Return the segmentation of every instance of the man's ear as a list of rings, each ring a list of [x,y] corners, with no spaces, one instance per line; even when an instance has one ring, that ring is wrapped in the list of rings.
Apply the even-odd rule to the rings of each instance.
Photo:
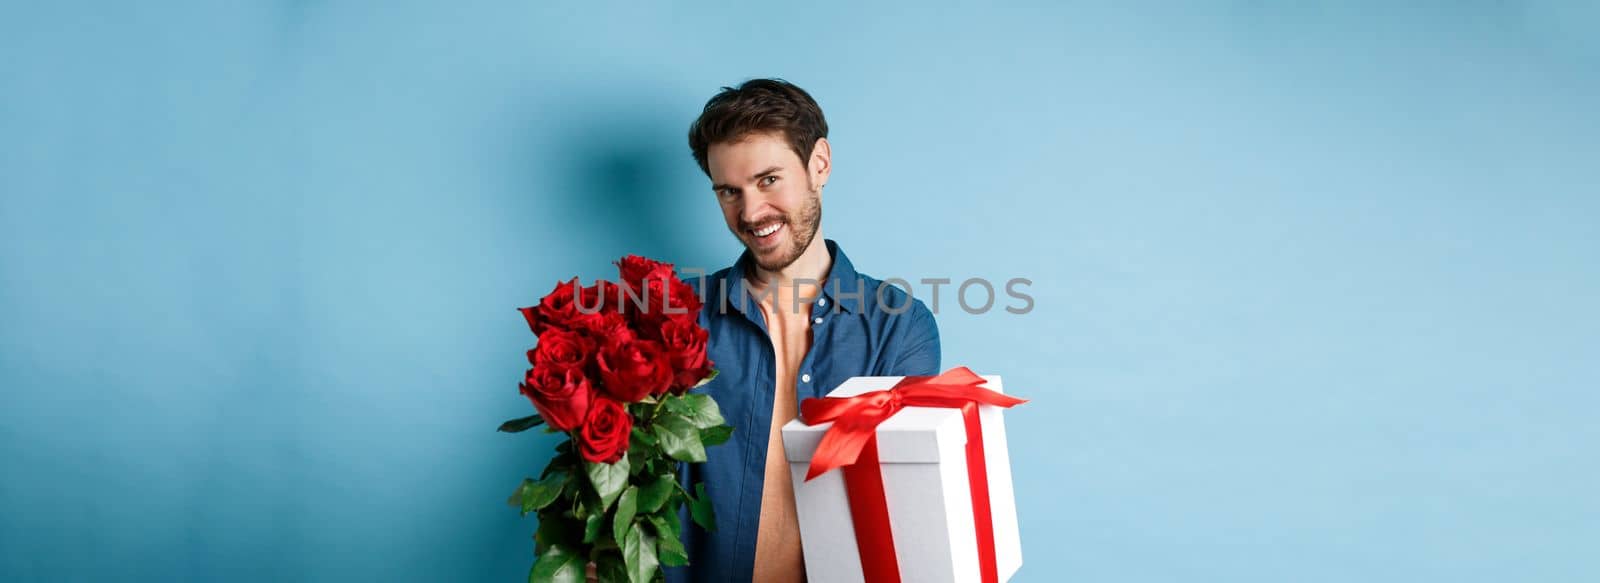
[[[808,171],[819,188],[825,185],[831,172],[831,148],[826,138],[818,138],[813,147],[811,158],[808,164]]]

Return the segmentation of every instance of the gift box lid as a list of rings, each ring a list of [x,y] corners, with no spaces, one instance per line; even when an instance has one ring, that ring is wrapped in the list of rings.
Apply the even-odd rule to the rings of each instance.
[[[966,434],[960,410],[951,408],[906,407],[878,426],[876,433],[880,463],[938,463],[953,456],[965,456]],[[808,426],[798,418],[783,425],[782,434],[786,459],[791,463],[808,462],[826,431],[832,426],[831,422]],[[900,376],[865,376],[849,378],[827,395],[831,397],[849,397],[869,392],[889,389],[905,378]],[[1001,379],[999,375],[982,375],[987,389],[1003,393]]]

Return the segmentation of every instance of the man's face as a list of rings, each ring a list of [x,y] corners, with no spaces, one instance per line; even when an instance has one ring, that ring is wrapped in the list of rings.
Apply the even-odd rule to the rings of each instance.
[[[729,229],[751,252],[758,266],[767,271],[777,271],[794,262],[812,243],[820,224],[820,191],[828,172],[826,139],[820,140],[811,164],[804,164],[782,136],[777,134],[752,134],[734,142],[712,144],[708,149],[707,159],[714,190]]]

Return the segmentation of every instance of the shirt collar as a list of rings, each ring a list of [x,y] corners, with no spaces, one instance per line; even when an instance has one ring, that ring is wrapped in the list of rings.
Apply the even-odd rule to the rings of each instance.
[[[865,283],[846,255],[834,240],[825,239],[825,245],[831,257],[831,267],[822,284],[821,296],[844,312],[855,313],[862,311],[866,296]],[[722,300],[730,307],[750,318],[746,308],[755,302],[746,286],[748,274],[754,267],[753,255],[747,248],[728,272],[726,289],[722,291]]]

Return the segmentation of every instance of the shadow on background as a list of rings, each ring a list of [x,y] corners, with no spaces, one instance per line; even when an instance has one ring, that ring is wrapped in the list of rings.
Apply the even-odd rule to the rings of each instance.
[[[509,205],[528,216],[537,215],[532,225],[569,225],[558,233],[546,234],[528,293],[523,305],[535,303],[555,282],[578,275],[583,281],[617,278],[612,262],[625,254],[639,254],[689,267],[714,270],[734,259],[710,243],[727,235],[714,230],[721,225],[720,214],[687,147],[686,130],[691,120],[681,112],[649,111],[642,98],[636,101],[599,98],[541,107],[518,135],[512,168],[521,169],[522,197]],[[536,477],[563,436],[538,431],[500,436],[516,445],[499,450],[496,466]],[[498,539],[514,539],[537,530],[536,517],[530,515],[509,524],[491,519],[480,525]],[[493,413],[508,419],[533,412],[497,399]],[[475,580],[490,580],[504,572],[494,561],[483,563]],[[517,477],[503,484],[507,495],[517,486]],[[528,564],[534,560],[532,540],[526,540]],[[523,335],[528,348],[535,344],[535,336]],[[503,506],[507,514],[519,512]]]
[[[575,272],[590,277],[614,278],[610,262],[625,254],[643,255],[677,264],[712,269],[732,263],[734,256],[710,243],[727,236],[706,178],[691,157],[686,135],[694,111],[651,109],[643,96],[634,95],[638,101],[607,99],[575,103],[547,111],[582,112],[581,117],[560,119],[556,124],[537,122],[529,129],[532,151],[545,156],[557,153],[546,171],[554,175],[533,177],[536,185],[554,185],[556,192],[535,192],[543,212],[558,214],[558,223],[572,225],[556,249],[565,256],[556,260],[582,259]]]

